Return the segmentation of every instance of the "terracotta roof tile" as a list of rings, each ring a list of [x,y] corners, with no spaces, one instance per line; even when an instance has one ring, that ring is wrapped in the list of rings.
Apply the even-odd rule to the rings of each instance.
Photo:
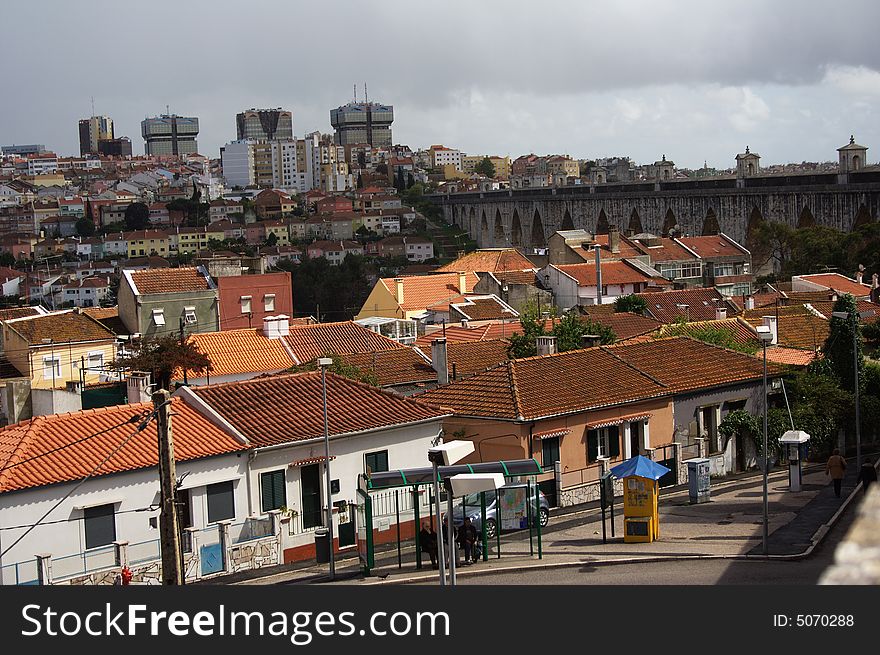
[[[42,345],[44,339],[50,339],[57,343],[94,341],[107,340],[115,340],[115,335],[99,322],[86,314],[75,311],[66,311],[37,316],[9,320],[5,324],[20,334],[31,344]]]
[[[453,366],[457,378],[469,376],[497,365],[509,359],[508,350],[509,342],[497,339],[490,339],[478,341],[467,341],[447,343],[447,357],[449,374],[452,378]]]
[[[202,353],[208,356],[212,367],[210,374],[214,377],[247,373],[260,373],[284,370],[294,365],[293,360],[280,339],[267,339],[259,328],[249,328],[207,333],[193,333],[190,338]]]
[[[650,257],[652,265],[658,262],[679,261],[693,261],[698,260],[697,256],[671,238],[665,237],[657,237],[658,246],[649,246],[645,241],[637,241],[633,238],[629,239],[634,245],[639,250]]]
[[[601,305],[584,307],[587,318],[610,328],[614,333],[616,340],[623,340],[650,333],[659,328],[663,324],[652,318],[629,312],[599,311],[595,313],[592,311],[593,307],[613,308],[613,305]]]
[[[623,261],[604,261],[601,263],[602,279],[603,285],[612,285],[633,284],[647,282],[655,279],[635,267]],[[576,280],[579,286],[595,286],[597,282],[596,269],[595,264],[591,263],[554,265],[552,266]]]
[[[322,437],[324,431],[321,372],[311,372],[276,376],[207,387],[190,388],[192,392],[207,403],[219,414],[249,439],[254,446],[260,447]],[[443,418],[447,413],[420,400],[405,397],[333,374],[326,374],[329,433],[333,435],[362,432]]]
[[[744,345],[754,346],[760,348],[760,342],[753,326],[739,316],[727,319],[703,321],[697,321],[684,324],[668,324],[661,327],[659,331],[659,336],[688,336],[696,338],[695,334],[706,328],[712,328],[729,331],[734,342]]]
[[[508,319],[515,318],[519,315],[494,295],[483,297],[468,297],[464,301],[456,303],[450,303],[450,319],[456,321],[462,318],[475,321]]]
[[[407,347],[375,352],[340,355],[345,363],[356,367],[362,371],[375,375],[379,386],[390,386],[410,383],[436,381],[437,375],[428,360],[416,349]]]
[[[501,283],[514,284],[525,284],[535,286],[537,279],[535,270],[527,270],[525,271],[500,271],[493,273],[494,277]]]
[[[6,321],[12,319],[39,315],[39,311],[34,307],[15,307],[17,308],[0,309],[0,321]]]
[[[840,293],[847,293],[851,294],[857,298],[869,296],[871,289],[870,285],[857,283],[855,280],[838,273],[827,273],[823,274],[817,274],[797,276],[792,279],[792,285],[797,280],[801,280],[831,289]]]
[[[462,299],[464,295],[473,292],[473,287],[479,282],[479,278],[475,272],[468,272],[465,277],[465,294],[461,293],[458,285],[459,277],[457,273],[448,273],[406,277],[402,277],[404,288],[404,302],[399,305],[405,311],[415,311],[433,307],[440,309],[447,307],[450,302],[455,302]],[[382,278],[380,281],[393,296],[396,290],[396,284],[394,278]]]
[[[401,344],[351,321],[331,323],[321,323],[309,325],[291,325],[289,335],[283,338],[300,365],[326,355],[337,354],[368,353],[407,347]]]
[[[782,346],[767,347],[767,356],[768,362],[772,362],[783,365],[802,366],[808,366],[817,356],[816,352],[811,350],[790,348]],[[755,357],[763,357],[763,352],[758,352]]]
[[[714,288],[708,287],[637,294],[648,302],[646,309],[654,318],[663,323],[673,323],[680,319],[685,317],[685,310],[690,321],[714,320],[716,307],[726,307],[728,318],[738,312],[737,306],[728,301]],[[684,304],[689,305],[687,310],[678,309],[677,304]]]
[[[811,312],[804,306],[781,308],[777,325],[779,345],[810,350],[814,350],[822,348],[830,332],[830,326],[829,321]],[[762,316],[752,316],[753,309],[746,315],[745,320],[754,326],[763,325]],[[774,315],[774,312],[764,312],[768,315]]]
[[[87,410],[72,413],[42,416],[0,429],[0,468],[31,460],[0,472],[0,492],[4,492],[81,479],[137,428],[135,423],[124,423],[134,416],[144,416],[154,408],[149,402]],[[249,447],[222,430],[176,397],[172,402],[174,417],[174,442],[175,458],[179,462],[244,450]],[[157,466],[156,427],[152,424],[137,434],[103,466],[98,475],[102,475]],[[108,432],[86,439],[91,435],[103,430]],[[59,452],[47,453],[60,448]]]
[[[486,371],[428,392],[420,397],[429,402],[449,408],[462,415],[501,418],[511,420],[530,420],[630,402],[669,394],[669,389],[605,350],[594,348],[552,355],[512,360]],[[585,371],[594,371],[602,375],[585,375]]]
[[[500,249],[482,249],[467,254],[452,262],[437,269],[438,273],[456,273],[460,271],[473,272],[488,272],[499,273],[509,271],[517,271],[534,270],[535,266],[531,261],[514,248],[502,248]]]
[[[208,278],[196,267],[189,267],[185,268],[174,268],[150,269],[130,272],[136,287],[137,292],[142,295],[164,293],[171,293],[208,290],[214,288]]]
[[[701,258],[708,259],[719,257],[737,256],[742,257],[749,257],[731,240],[722,235],[682,237],[676,239],[697,253]]]

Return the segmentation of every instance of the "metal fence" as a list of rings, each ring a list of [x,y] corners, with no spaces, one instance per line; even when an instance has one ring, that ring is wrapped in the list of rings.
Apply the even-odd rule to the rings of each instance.
[[[52,558],[52,581],[63,580],[113,568],[118,566],[116,545],[111,544],[68,556]]]
[[[39,584],[39,579],[36,558],[32,560],[5,565],[0,568],[0,579],[3,585],[35,585]]]

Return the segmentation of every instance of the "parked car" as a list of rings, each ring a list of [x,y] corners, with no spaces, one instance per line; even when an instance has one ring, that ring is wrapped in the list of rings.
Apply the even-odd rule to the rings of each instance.
[[[481,501],[480,494],[476,493],[466,497],[453,508],[453,524],[457,527],[463,523],[465,508],[467,509],[467,515],[478,532],[481,530]],[[495,538],[498,526],[496,496],[495,490],[485,492],[486,502],[486,532],[488,538]],[[540,524],[542,528],[547,526],[549,521],[549,504],[543,493],[539,491],[539,498],[537,512],[540,519]],[[533,489],[530,496],[533,515],[536,509]],[[526,485],[507,485],[501,489],[507,489],[519,487],[525,489]]]

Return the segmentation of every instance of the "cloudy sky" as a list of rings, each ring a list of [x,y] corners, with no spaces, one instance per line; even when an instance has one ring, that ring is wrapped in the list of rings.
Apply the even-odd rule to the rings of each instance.
[[[641,164],[666,156],[680,166],[728,168],[748,144],[766,163],[837,160],[835,150],[853,135],[869,148],[869,161],[880,159],[880,48],[877,44],[880,4],[875,1],[786,1],[690,2],[497,1],[308,0],[154,0],[136,3],[125,0],[32,1],[3,5],[3,100],[0,104],[0,143],[41,143],[62,154],[78,153],[77,121],[95,111],[113,118],[117,134],[130,136],[135,154],[143,153],[140,120],[166,111],[200,118],[199,152],[216,158],[223,143],[235,138],[235,113],[249,107],[282,107],[293,111],[296,135],[318,130],[330,133],[329,110],[352,99],[354,83],[362,100],[364,81],[373,100],[394,105],[393,141],[417,148],[440,142],[471,154],[566,153],[579,159],[627,154]]]

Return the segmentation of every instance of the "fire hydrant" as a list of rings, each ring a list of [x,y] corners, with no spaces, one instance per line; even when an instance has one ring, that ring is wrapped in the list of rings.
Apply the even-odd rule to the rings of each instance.
[[[128,566],[124,566],[121,572],[122,585],[129,585],[131,581],[133,576],[132,572]]]

